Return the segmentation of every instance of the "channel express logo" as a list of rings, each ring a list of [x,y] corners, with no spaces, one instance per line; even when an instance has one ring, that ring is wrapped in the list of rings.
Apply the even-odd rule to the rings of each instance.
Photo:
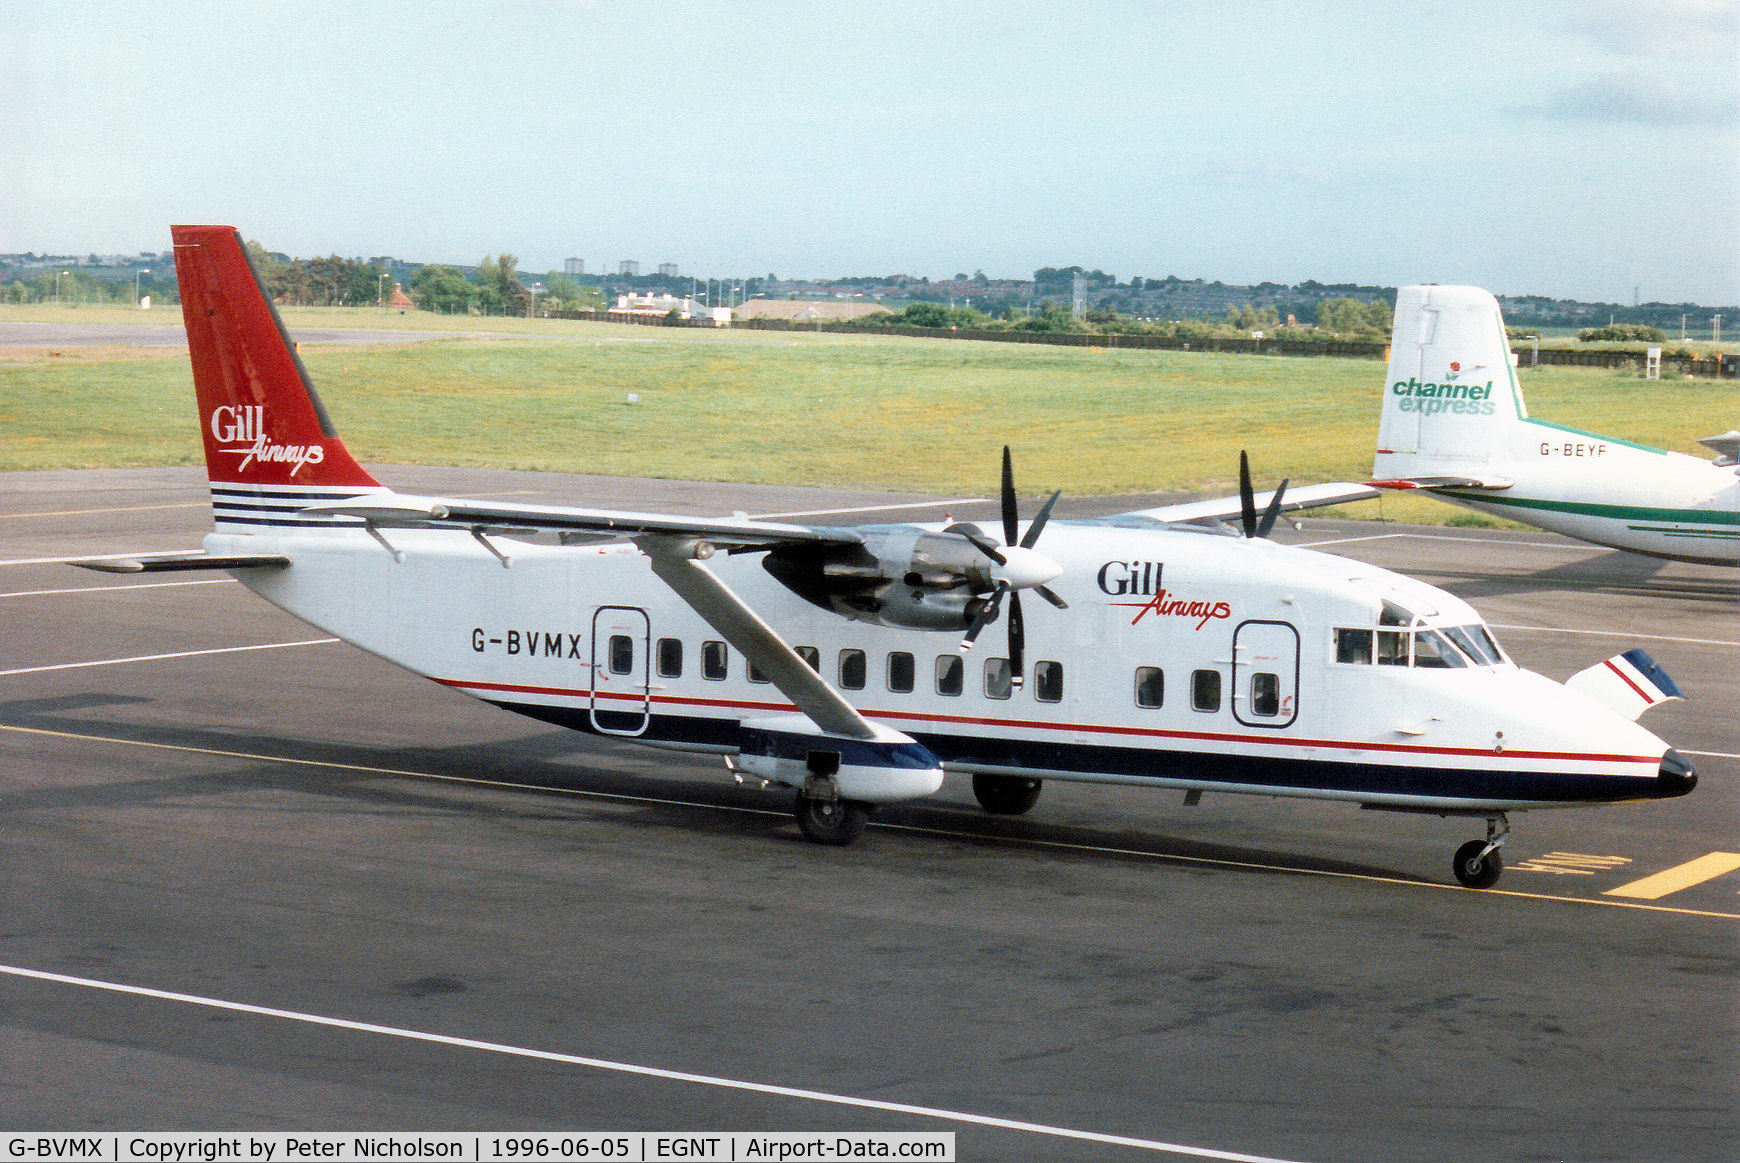
[[[1390,390],[1398,398],[1397,405],[1401,412],[1417,412],[1428,416],[1447,413],[1465,415],[1493,415],[1496,403],[1492,400],[1493,384],[1490,379],[1484,384],[1467,384],[1456,382],[1462,370],[1460,362],[1452,362],[1442,383],[1429,382],[1423,383],[1416,378],[1395,382]]]
[[[1228,619],[1231,613],[1230,603],[1222,600],[1196,600],[1180,598],[1162,586],[1163,563],[1148,561],[1110,561],[1103,564],[1096,575],[1099,588],[1110,597],[1141,597],[1147,600],[1114,602],[1109,604],[1137,610],[1130,624],[1135,625],[1148,615],[1195,619],[1195,630],[1201,630],[1209,621]]]
[[[241,456],[237,471],[244,471],[254,464],[287,463],[291,465],[289,476],[294,477],[304,465],[318,465],[324,460],[324,447],[318,444],[306,445],[272,444],[265,427],[265,407],[261,405],[224,406],[213,409],[210,419],[210,430],[223,452]]]

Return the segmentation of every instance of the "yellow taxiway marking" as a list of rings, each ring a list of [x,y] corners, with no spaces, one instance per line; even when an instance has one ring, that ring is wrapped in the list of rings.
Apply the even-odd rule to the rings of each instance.
[[[1513,871],[1543,872],[1564,875],[1591,875],[1595,872],[1609,870],[1630,862],[1630,858],[1554,851],[1543,856],[1532,857],[1511,867]]]
[[[1449,892],[1476,892],[1489,896],[1656,912],[1676,915],[1740,921],[1740,913],[1725,912],[1498,889],[1476,889],[1415,879],[1157,852],[1148,850],[1021,837],[1008,837],[925,826],[872,821],[872,829],[1012,846],[1146,859],[1158,862],[1297,874]],[[517,790],[581,799],[667,805],[758,816],[789,816],[786,812],[675,798],[624,794],[437,773],[118,738],[111,736],[0,724],[0,732],[107,744],[365,774],[413,778],[462,785]]]
[[[1724,852],[1712,852],[1702,857],[1633,882],[1606,891],[1603,895],[1645,900],[1654,900],[1733,871],[1740,868],[1740,854]]]

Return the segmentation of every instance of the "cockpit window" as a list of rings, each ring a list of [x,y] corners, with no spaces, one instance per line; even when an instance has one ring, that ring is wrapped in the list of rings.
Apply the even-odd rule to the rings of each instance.
[[[1419,619],[1410,611],[1389,600],[1383,600],[1378,625],[1383,626],[1409,626]]]
[[[1503,653],[1484,625],[1471,624],[1465,626],[1444,628],[1443,632],[1466,654],[1478,664],[1499,665],[1505,661]]]
[[[1415,635],[1413,666],[1424,668],[1461,668],[1469,665],[1469,660],[1442,634],[1434,630],[1422,630]]]
[[[1341,627],[1334,630],[1335,661],[1342,664],[1393,666],[1441,669],[1504,665],[1508,660],[1484,625],[1476,623],[1457,627],[1373,630]]]

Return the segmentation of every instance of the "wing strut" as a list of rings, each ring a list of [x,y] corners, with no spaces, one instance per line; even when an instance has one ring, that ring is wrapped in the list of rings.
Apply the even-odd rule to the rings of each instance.
[[[825,732],[857,739],[878,739],[877,730],[838,692],[832,689],[793,649],[699,559],[711,556],[712,546],[694,538],[645,533],[633,540],[650,558],[652,571],[721,635],[770,679],[774,686]]]

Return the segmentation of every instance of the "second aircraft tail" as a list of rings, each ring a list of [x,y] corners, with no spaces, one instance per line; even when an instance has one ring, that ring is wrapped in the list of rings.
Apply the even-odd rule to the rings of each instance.
[[[1510,483],[1506,476],[1508,435],[1527,414],[1516,381],[1499,305],[1493,295],[1477,287],[1424,285],[1399,288],[1372,483],[1400,487],[1502,488]]]

